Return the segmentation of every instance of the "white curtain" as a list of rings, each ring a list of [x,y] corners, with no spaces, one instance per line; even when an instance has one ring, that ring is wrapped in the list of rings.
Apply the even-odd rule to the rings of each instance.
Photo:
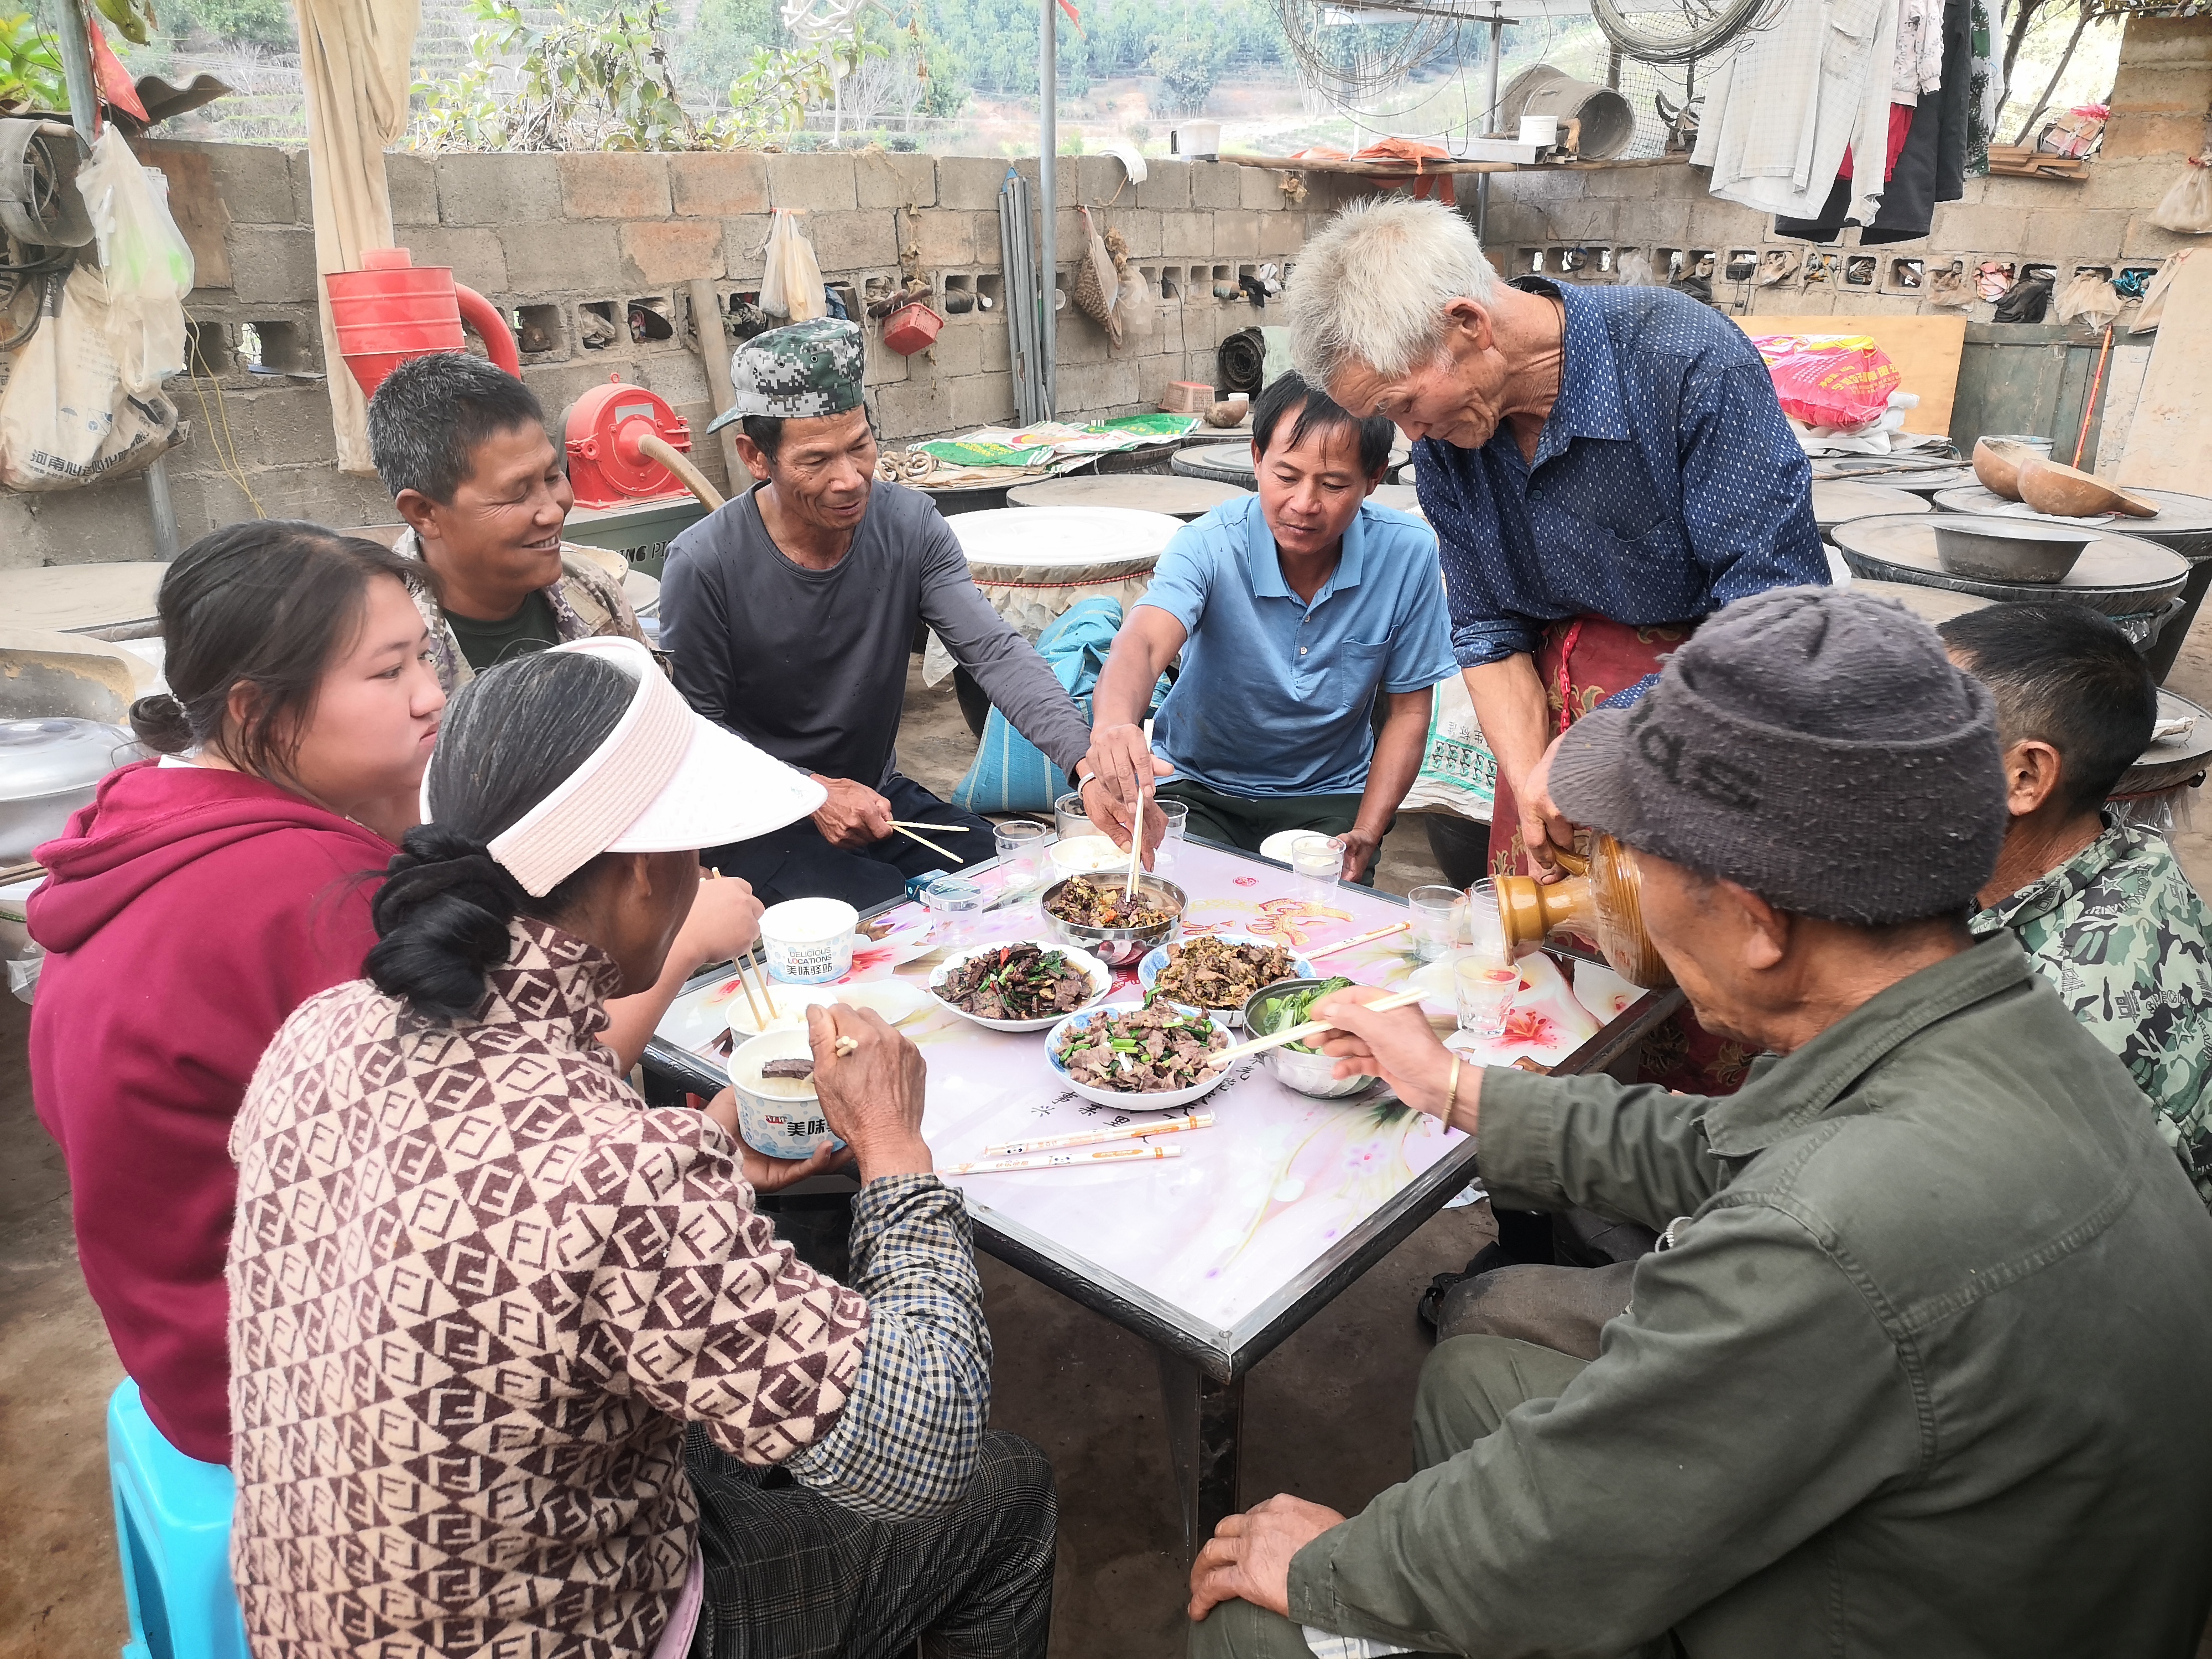
[[[360,268],[362,252],[394,243],[383,151],[405,131],[412,47],[419,23],[419,0],[295,0],[301,44],[312,182],[312,205],[318,275]],[[365,428],[365,403],[357,384],[341,358],[326,294],[319,292],[318,301],[339,467],[349,473],[373,473]]]

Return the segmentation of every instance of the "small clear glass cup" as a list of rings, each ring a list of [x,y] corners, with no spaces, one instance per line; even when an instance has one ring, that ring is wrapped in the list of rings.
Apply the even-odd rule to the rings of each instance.
[[[1472,953],[1458,957],[1454,963],[1458,1029],[1479,1038],[1494,1040],[1504,1035],[1521,978],[1516,969]]]
[[[1341,838],[1310,834],[1300,836],[1291,843],[1290,861],[1304,896],[1323,900],[1340,884],[1345,846]]]
[[[1487,878],[1477,881],[1466,890],[1465,927],[1468,947],[1470,953],[1495,964],[1507,964],[1510,960],[1495,881]]]
[[[1468,898],[1459,889],[1440,884],[1417,886],[1407,896],[1416,957],[1424,963],[1441,960],[1455,953],[1461,947],[1465,932]]]
[[[1158,799],[1155,803],[1166,819],[1162,840],[1155,853],[1155,865],[1158,867],[1166,867],[1173,864],[1182,844],[1186,840],[1188,808],[1185,802]]]
[[[1084,807],[1081,793],[1071,791],[1058,797],[1053,805],[1059,839],[1066,840],[1099,833],[1092,825]]]
[[[981,886],[961,878],[940,878],[923,891],[923,902],[933,920],[932,945],[951,951],[963,949],[973,941],[974,930],[981,920],[988,897]]]
[[[1007,889],[1011,891],[1024,891],[1041,884],[1046,871],[1046,849],[1051,833],[1047,825],[1035,820],[1018,818],[1004,821],[996,826],[996,849],[998,859],[1006,872]]]

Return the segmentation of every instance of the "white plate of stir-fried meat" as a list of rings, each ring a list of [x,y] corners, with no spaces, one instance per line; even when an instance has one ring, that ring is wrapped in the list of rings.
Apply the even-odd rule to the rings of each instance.
[[[988,1029],[1014,1032],[1040,1031],[1107,994],[1111,971],[1091,953],[1053,942],[1024,940],[979,947],[951,956],[931,975],[930,993],[948,1008]]]
[[[1243,1006],[1256,991],[1283,980],[1309,976],[1310,966],[1279,944],[1243,933],[1193,936],[1152,950],[1139,963],[1137,975],[1143,989],[1173,1001],[1205,1009],[1223,1023],[1235,1027],[1243,1024]]]
[[[1047,1041],[1048,1056],[1056,1073],[1075,1093],[1095,1103],[1139,1110],[1169,1109],[1193,1103],[1220,1085],[1229,1070],[1206,1066],[1206,1054],[1229,1043],[1223,1024],[1202,1011],[1156,999],[1143,1004],[1109,1004],[1067,1017],[1054,1026]]]

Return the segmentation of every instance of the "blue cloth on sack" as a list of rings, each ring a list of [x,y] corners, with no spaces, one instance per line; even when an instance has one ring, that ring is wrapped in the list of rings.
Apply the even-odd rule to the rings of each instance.
[[[982,812],[1046,811],[1070,787],[1066,775],[1014,728],[994,705],[988,714],[975,759],[953,792],[951,803],[965,811]],[[1091,719],[1092,693],[1124,617],[1118,599],[1097,597],[1079,600],[1043,630],[1036,642],[1037,652],[1086,720]]]
[[[1425,690],[1455,672],[1434,533],[1416,517],[1366,501],[1346,528],[1337,568],[1307,604],[1291,592],[1255,493],[1226,501],[1177,532],[1160,558],[1141,605],[1164,611],[1188,630],[1178,676],[1156,720],[1153,748],[1186,779],[1248,799],[1358,793],[1364,788],[1374,749],[1370,711],[1376,693]]]
[[[1424,438],[1414,449],[1419,499],[1440,541],[1457,661],[1472,667],[1537,651],[1546,623],[1589,613],[1634,626],[1698,620],[1737,599],[1784,585],[1826,585],[1831,578],[1811,506],[1809,464],[1779,405],[1767,368],[1737,325],[1688,296],[1657,287],[1585,288],[1521,277],[1512,286],[1556,297],[1565,308],[1565,361],[1560,393],[1544,426],[1532,465],[1505,425],[1476,451]]]

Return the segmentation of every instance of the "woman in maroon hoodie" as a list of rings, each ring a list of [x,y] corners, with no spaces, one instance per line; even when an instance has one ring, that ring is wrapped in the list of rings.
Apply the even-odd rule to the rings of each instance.
[[[119,769],[38,857],[52,875],[30,902],[30,929],[48,953],[33,1008],[30,1054],[35,1105],[68,1164],[80,1261],[126,1371],[137,1381],[148,1414],[174,1446],[197,1459],[228,1463],[230,1446],[223,1267],[236,1187],[228,1143],[231,1124],[261,1051],[292,1011],[318,992],[358,976],[369,945],[373,889],[406,827],[444,704],[410,588],[423,568],[378,545],[300,523],[257,520],[216,532],[181,554],[165,577],[158,600],[172,696],[142,700],[131,713],[138,736],[166,757]]]
[[[212,533],[182,553],[165,575],[158,601],[172,695],[143,700],[131,711],[137,735],[165,757],[119,769],[38,857],[52,876],[29,902],[30,929],[47,952],[33,1008],[30,1054],[35,1106],[66,1157],[81,1265],[122,1361],[154,1422],[177,1449],[207,1462],[229,1462],[228,1297],[222,1275],[236,1192],[229,1129],[260,1054],[291,1012],[317,993],[359,976],[375,934],[369,904],[400,836],[419,821],[419,785],[444,706],[412,586],[428,579],[424,564],[307,523],[250,520]],[[706,883],[654,988],[611,1003],[603,1040],[626,1073],[689,974],[750,945],[762,908],[742,880]]]

